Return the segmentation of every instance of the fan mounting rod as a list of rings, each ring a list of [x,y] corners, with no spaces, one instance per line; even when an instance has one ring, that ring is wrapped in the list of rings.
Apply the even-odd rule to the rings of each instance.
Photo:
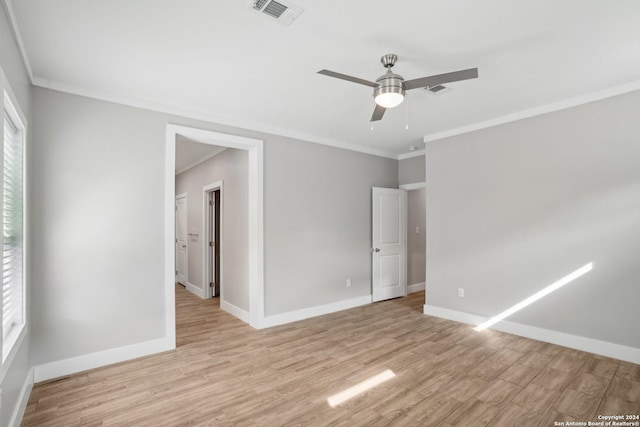
[[[385,68],[389,69],[394,66],[397,59],[397,55],[393,54],[386,54],[380,58],[380,62],[382,63]]]

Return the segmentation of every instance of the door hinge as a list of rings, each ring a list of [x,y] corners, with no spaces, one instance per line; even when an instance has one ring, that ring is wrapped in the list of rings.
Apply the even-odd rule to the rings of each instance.
[[[209,286],[212,287],[213,287],[213,282],[209,282]]]
[[[209,243],[209,247],[212,247],[212,243],[211,240]]]
[[[176,275],[178,275],[178,271],[176,269],[175,274]]]

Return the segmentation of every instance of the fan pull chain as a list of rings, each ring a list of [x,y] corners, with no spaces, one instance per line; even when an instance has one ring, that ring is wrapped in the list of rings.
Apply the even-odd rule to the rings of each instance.
[[[405,100],[404,98],[405,104],[405,130],[408,130],[409,128],[409,105],[408,96],[405,96]]]

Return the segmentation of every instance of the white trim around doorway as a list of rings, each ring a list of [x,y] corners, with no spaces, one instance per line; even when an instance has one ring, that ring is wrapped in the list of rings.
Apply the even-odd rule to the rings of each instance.
[[[166,130],[165,185],[165,322],[167,346],[171,349],[176,347],[175,324],[175,284],[174,279],[175,265],[174,250],[175,232],[174,228],[175,216],[174,208],[175,188],[175,155],[176,137],[180,135],[197,142],[244,150],[248,152],[248,200],[249,280],[249,324],[255,328],[261,328],[264,321],[264,255],[263,194],[263,141],[255,139],[184,126],[168,124]]]

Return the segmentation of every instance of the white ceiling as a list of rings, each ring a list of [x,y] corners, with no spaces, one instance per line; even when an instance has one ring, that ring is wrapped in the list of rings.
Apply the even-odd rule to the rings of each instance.
[[[224,147],[201,143],[196,142],[182,136],[178,135],[176,139],[176,147],[175,168],[176,174],[180,173],[224,151],[228,147]]]
[[[636,0],[525,0],[415,0],[393,1],[369,0],[293,0],[307,9],[289,28],[247,8],[248,0],[122,0],[100,1],[72,0],[7,0],[10,4],[36,85],[183,113],[220,122],[324,143],[356,146],[365,151],[394,155],[406,153],[412,145],[421,147],[424,139],[524,111],[544,111],[549,104],[566,105],[566,99],[588,99],[592,93],[615,93],[640,87],[640,2]],[[371,130],[369,120],[373,107],[370,88],[316,74],[322,68],[372,80],[384,72],[378,58],[389,52],[400,56],[394,71],[409,79],[478,66],[480,78],[448,85],[454,90],[437,97],[416,89],[408,94],[407,103],[389,112]]]

